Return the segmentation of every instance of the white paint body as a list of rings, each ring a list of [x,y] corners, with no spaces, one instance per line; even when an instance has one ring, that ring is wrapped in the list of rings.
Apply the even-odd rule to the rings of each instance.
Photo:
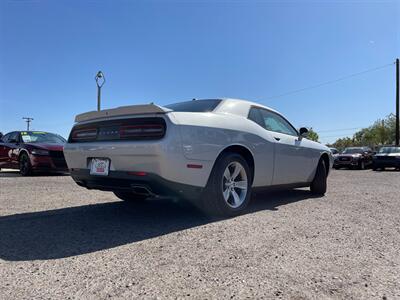
[[[172,112],[168,109],[153,105],[124,107],[105,111],[87,113],[77,116],[77,124],[84,124],[112,119],[148,117],[162,117],[166,122],[167,129],[164,137],[160,140],[148,141],[110,141],[78,143],[67,143],[64,149],[64,154],[69,168],[88,169],[88,158],[95,157],[105,157],[111,160],[110,171],[145,172],[156,174],[169,181],[200,187],[205,187],[216,160],[222,151],[231,146],[242,146],[250,151],[254,160],[254,174],[253,187],[260,187],[311,182],[314,177],[319,160],[323,154],[328,155],[331,167],[333,161],[331,152],[326,146],[309,140],[305,138],[269,131],[247,118],[250,108],[254,106],[277,112],[267,107],[249,101],[232,99],[224,99],[212,113]],[[201,169],[188,168],[187,164],[198,164],[203,165]],[[279,142],[274,138],[280,138]]]

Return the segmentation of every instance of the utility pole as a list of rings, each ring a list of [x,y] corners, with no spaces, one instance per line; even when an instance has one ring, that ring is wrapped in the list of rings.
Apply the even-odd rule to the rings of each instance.
[[[395,133],[396,139],[396,146],[400,146],[400,132],[399,125],[400,121],[399,108],[399,83],[400,79],[399,72],[399,58],[397,58],[396,61],[396,130],[396,135]]]
[[[103,73],[101,72],[103,71],[98,71],[98,72],[95,77],[96,82],[97,86],[97,110],[100,111],[101,109],[101,89],[105,82],[105,78]]]
[[[27,123],[27,131],[31,130],[30,129],[30,124],[34,119],[30,117],[24,117],[21,119],[24,119]]]

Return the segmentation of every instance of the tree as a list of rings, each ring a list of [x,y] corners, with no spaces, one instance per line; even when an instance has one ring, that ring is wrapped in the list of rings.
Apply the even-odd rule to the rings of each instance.
[[[391,114],[386,117],[387,118],[375,120],[374,124],[366,128],[364,128],[355,133],[352,138],[347,137],[338,139],[332,144],[330,146],[340,149],[347,147],[356,146],[369,146],[371,147],[388,144],[393,144],[395,139],[395,115]]]
[[[319,142],[319,135],[311,128],[310,127],[307,138],[313,141],[318,142]]]

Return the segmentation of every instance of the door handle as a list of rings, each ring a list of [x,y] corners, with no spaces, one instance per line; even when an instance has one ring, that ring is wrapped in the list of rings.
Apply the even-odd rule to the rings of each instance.
[[[275,137],[273,138],[277,141],[280,141],[281,138],[277,137]]]

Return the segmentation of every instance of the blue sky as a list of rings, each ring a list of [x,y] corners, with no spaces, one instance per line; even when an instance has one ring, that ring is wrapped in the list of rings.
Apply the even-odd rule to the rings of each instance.
[[[395,70],[393,66],[336,83],[277,98],[273,96],[393,62],[400,54],[400,1],[171,1],[12,1],[0,0],[0,131],[6,132],[25,128],[24,116],[34,117],[33,128],[68,135],[76,114],[96,109],[96,89],[94,77],[99,69],[105,73],[107,81],[103,88],[103,108],[151,102],[163,104],[195,98],[234,97],[257,101],[280,111],[297,126],[310,126],[320,133],[322,142],[334,141],[338,136],[352,134],[355,130],[337,130],[367,126],[375,120],[386,116],[395,110]]]

